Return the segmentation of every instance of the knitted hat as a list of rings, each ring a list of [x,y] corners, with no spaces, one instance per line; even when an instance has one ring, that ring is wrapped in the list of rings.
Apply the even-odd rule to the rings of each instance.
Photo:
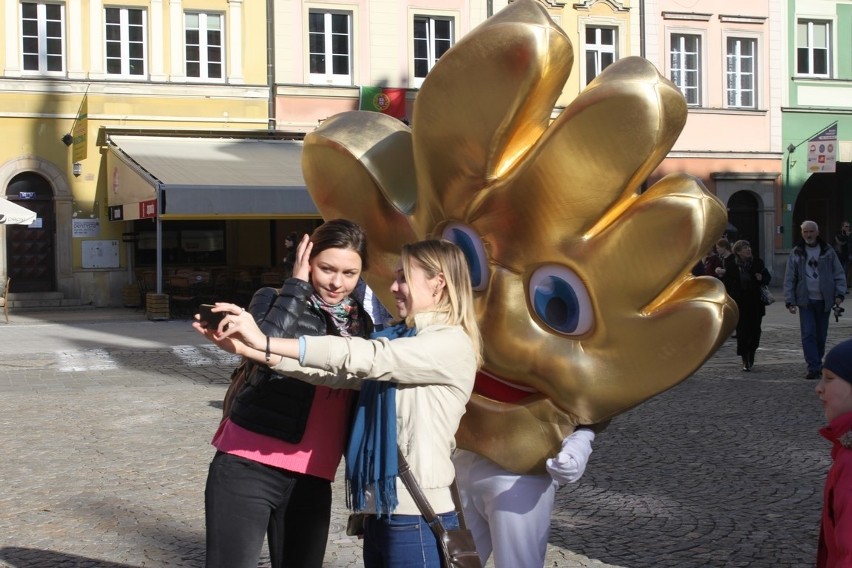
[[[831,371],[841,378],[852,384],[852,339],[848,339],[833,347],[825,357],[823,367]]]

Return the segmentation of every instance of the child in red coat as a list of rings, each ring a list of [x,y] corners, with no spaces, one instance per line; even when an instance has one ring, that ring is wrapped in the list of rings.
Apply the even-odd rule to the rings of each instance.
[[[822,371],[822,378],[816,386],[816,391],[823,405],[828,424],[819,433],[833,444],[831,453],[833,461],[826,480],[817,561],[817,568],[829,568],[852,567],[852,338],[834,346],[825,358]]]

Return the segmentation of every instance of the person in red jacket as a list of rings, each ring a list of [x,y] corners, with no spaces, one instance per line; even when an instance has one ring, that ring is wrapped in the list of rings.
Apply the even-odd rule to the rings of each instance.
[[[817,568],[852,567],[852,338],[835,345],[824,359],[821,379],[815,389],[822,403],[828,423],[819,433],[833,444],[831,452],[833,462],[826,479],[817,562]]]

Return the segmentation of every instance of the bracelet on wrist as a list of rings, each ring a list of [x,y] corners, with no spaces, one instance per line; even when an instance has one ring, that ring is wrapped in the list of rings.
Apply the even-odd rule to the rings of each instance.
[[[271,355],[270,348],[270,336],[266,335],[266,341],[265,358],[266,364],[270,362]]]

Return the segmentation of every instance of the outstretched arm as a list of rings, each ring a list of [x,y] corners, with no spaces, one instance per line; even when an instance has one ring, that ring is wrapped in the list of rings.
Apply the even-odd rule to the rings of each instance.
[[[297,339],[279,338],[270,337],[263,333],[251,315],[240,307],[229,303],[216,303],[212,311],[226,313],[225,317],[216,329],[212,330],[203,328],[199,322],[194,322],[193,326],[196,330],[218,346],[226,351],[240,355],[262,363],[272,363],[283,357],[298,359],[299,351],[299,343]],[[272,354],[278,355],[273,361]]]
[[[546,469],[553,479],[562,484],[576,482],[582,477],[592,450],[591,442],[595,440],[595,434],[590,428],[579,428],[563,440],[560,452],[554,457],[546,461]]]

